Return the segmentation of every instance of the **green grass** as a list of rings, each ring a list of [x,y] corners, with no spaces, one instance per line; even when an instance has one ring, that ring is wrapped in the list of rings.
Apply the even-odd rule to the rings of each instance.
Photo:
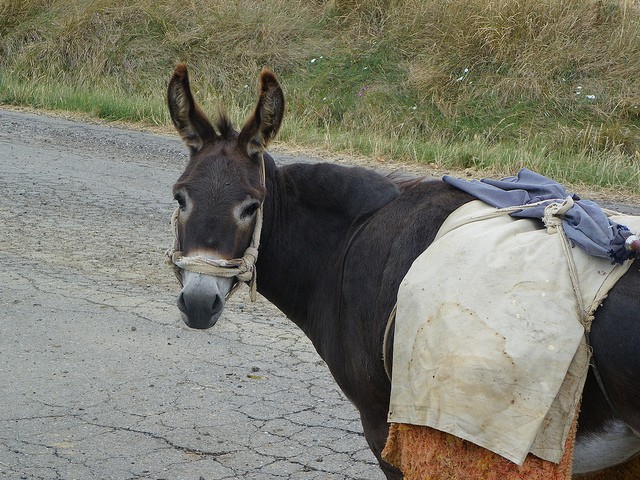
[[[634,0],[446,0],[334,0],[311,2],[304,0],[192,0],[180,3],[167,0],[0,0],[0,103],[82,112],[101,118],[158,125],[169,125],[164,99],[166,84],[176,61],[188,61],[196,97],[211,114],[222,103],[239,124],[255,103],[255,81],[261,66],[270,66],[281,79],[289,105],[280,139],[300,146],[391,160],[431,163],[447,169],[471,169],[479,174],[507,175],[525,166],[565,182],[610,187],[640,194],[640,10]]]
[[[39,109],[58,111],[81,112],[102,119],[114,121],[139,122],[144,124],[167,125],[168,117],[164,103],[161,98],[124,97],[113,92],[103,91],[96,91],[86,88],[56,84],[36,84],[14,81],[0,75],[0,103],[5,105],[24,106]]]

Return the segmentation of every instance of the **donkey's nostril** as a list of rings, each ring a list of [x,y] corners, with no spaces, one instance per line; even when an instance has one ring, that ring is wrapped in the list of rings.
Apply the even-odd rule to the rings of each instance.
[[[184,297],[184,292],[180,292],[180,293],[177,300],[177,306],[180,311],[186,314],[188,313],[188,312]]]
[[[218,294],[215,298],[214,301],[212,308],[212,312],[213,316],[220,314],[224,307],[224,300],[222,296]]]

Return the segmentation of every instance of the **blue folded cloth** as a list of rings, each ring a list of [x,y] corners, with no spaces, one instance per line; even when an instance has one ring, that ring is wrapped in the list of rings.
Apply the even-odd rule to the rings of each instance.
[[[511,214],[513,217],[543,219],[545,207],[552,203],[563,203],[568,196],[574,200],[574,204],[563,216],[562,223],[566,236],[572,243],[592,255],[612,259],[613,263],[621,263],[630,258],[639,258],[639,252],[625,249],[625,242],[632,234],[626,226],[612,222],[595,202],[588,200],[581,200],[578,196],[567,191],[564,186],[544,176],[523,167],[515,177],[508,177],[501,180],[489,179],[473,180],[469,181],[449,176],[442,177],[445,182],[454,186],[497,208],[502,208],[544,202],[537,206],[521,210]]]

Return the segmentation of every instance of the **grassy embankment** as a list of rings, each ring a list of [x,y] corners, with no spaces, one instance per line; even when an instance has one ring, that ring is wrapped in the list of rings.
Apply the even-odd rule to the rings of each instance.
[[[443,168],[473,168],[488,174],[512,174],[523,165],[562,181],[609,186],[640,193],[640,6],[637,0],[330,0],[192,1],[143,0],[0,0],[0,103],[85,112],[103,118],[167,125],[164,98],[165,85],[176,61],[188,61],[196,94],[210,113],[222,102],[239,123],[255,100],[255,79],[262,65],[273,68],[283,83],[289,104],[281,139],[292,144],[398,160],[433,163]]]

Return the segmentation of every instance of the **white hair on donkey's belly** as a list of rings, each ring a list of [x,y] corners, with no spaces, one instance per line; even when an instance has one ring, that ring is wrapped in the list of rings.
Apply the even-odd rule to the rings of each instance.
[[[590,434],[583,438],[578,438],[575,446],[573,466],[573,473],[578,474],[591,472],[623,463],[640,452],[640,439],[623,421],[615,420],[607,423],[605,428],[602,432]]]

